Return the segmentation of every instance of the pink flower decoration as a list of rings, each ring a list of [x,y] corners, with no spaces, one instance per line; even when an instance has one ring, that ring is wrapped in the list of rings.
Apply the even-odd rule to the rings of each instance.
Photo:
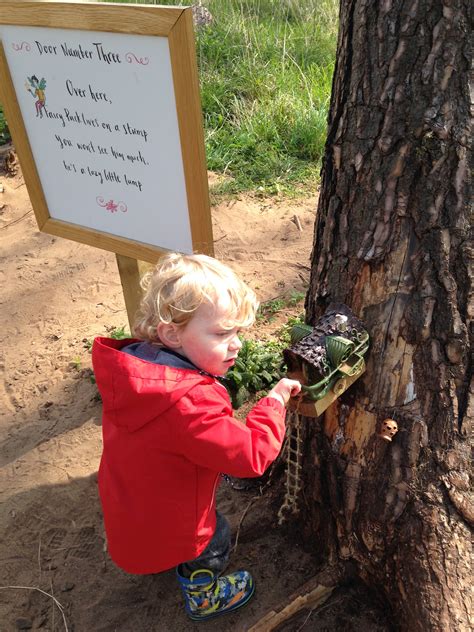
[[[116,202],[111,199],[107,201],[99,195],[96,199],[97,204],[103,208],[104,208],[112,213],[119,211],[126,213],[128,209],[125,203],[120,201]]]

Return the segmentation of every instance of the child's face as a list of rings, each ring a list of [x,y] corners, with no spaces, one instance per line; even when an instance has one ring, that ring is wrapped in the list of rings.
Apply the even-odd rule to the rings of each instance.
[[[239,327],[225,328],[229,300],[227,296],[222,296],[216,304],[204,303],[198,308],[189,322],[179,333],[180,345],[180,352],[199,368],[211,374],[219,376],[223,376],[234,363],[242,343],[238,337]]]

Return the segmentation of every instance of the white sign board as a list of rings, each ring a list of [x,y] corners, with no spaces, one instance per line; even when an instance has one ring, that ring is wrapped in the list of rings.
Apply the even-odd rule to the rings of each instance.
[[[91,243],[91,237],[96,231],[120,239],[104,247],[129,255],[131,250],[121,251],[121,238],[163,250],[174,250],[189,253],[197,248],[191,220],[190,195],[195,175],[187,175],[182,146],[184,128],[180,128],[176,94],[177,64],[173,70],[169,37],[66,28],[1,24],[3,10],[0,14],[0,38],[19,111],[46,203],[49,228],[62,222],[79,227],[80,231],[66,236]],[[121,10],[119,5],[95,5],[96,19],[102,7]],[[202,143],[202,128],[198,128],[190,141]],[[197,202],[209,216],[207,196]],[[197,105],[189,102],[181,105],[181,112]],[[200,169],[205,180],[205,166],[201,160]],[[45,11],[44,3],[35,12]]]

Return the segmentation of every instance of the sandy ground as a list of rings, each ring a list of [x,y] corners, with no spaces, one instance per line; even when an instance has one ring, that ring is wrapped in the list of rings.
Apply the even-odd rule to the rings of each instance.
[[[0,171],[1,340],[0,479],[0,632],[22,629],[87,632],[111,632],[186,631],[200,628],[187,620],[172,570],[155,576],[130,576],[118,570],[106,555],[95,479],[101,450],[101,406],[90,378],[90,354],[87,347],[94,337],[128,323],[114,254],[39,232],[19,167],[12,176]],[[216,256],[227,262],[253,286],[262,301],[306,289],[317,196],[300,200],[284,201],[239,198],[213,208]],[[285,529],[276,528],[276,504],[271,492],[255,497],[255,491],[237,492],[225,484],[219,492],[220,509],[229,517],[234,534],[240,534],[231,567],[251,569],[257,582],[257,596],[244,610],[202,625],[200,629],[244,631],[282,601],[318,571],[310,554],[285,536]],[[333,598],[317,621],[305,614],[287,630],[385,630],[379,615],[369,607],[361,608],[360,588],[354,586]],[[265,326],[259,325],[258,335],[265,335]],[[294,220],[296,214],[303,230],[299,230]]]

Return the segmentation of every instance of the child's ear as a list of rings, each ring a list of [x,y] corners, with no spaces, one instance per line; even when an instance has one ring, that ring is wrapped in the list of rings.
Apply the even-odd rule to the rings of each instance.
[[[157,327],[157,331],[160,341],[166,346],[170,348],[177,348],[181,347],[180,328],[174,323],[164,323],[160,322]]]

